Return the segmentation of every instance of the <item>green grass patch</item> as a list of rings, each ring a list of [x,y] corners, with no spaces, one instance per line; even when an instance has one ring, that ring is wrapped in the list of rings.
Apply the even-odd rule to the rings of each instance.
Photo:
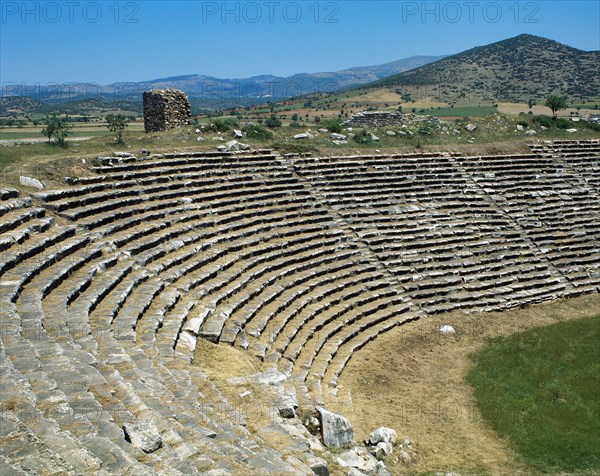
[[[474,365],[467,377],[474,389],[480,410],[496,432],[508,441],[512,448],[529,464],[542,473],[585,471],[600,471],[600,315],[595,317],[567,322],[528,331],[508,337],[494,339],[490,345],[474,356]]]

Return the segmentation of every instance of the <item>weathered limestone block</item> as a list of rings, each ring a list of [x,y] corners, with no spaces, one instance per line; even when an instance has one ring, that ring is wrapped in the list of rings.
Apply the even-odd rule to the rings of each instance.
[[[132,443],[132,445],[141,449],[146,453],[151,453],[159,449],[162,445],[162,439],[158,430],[153,422],[149,420],[142,420],[136,423],[129,423],[124,425],[123,428],[126,439]]]
[[[353,436],[353,429],[350,421],[341,415],[330,412],[323,408],[317,407],[320,417],[322,436],[324,444],[329,447],[343,447],[351,444]]]

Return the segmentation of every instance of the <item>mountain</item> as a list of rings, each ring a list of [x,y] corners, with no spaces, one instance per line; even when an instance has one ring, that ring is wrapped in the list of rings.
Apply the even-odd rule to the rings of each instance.
[[[545,38],[523,34],[516,37],[484,46],[477,47],[406,72],[394,75],[367,85],[364,88],[396,88],[402,95],[410,94],[413,100],[427,98],[449,103],[482,102],[526,102],[530,100],[542,100],[550,94],[564,95],[577,102],[598,98],[600,94],[600,51],[582,51]]]
[[[441,59],[444,56],[415,56],[408,58],[380,65],[356,67],[336,72],[302,73],[287,77],[264,75],[235,79],[226,79],[197,74],[182,75],[138,82],[117,82],[105,86],[89,83],[76,83],[52,84],[47,86],[35,85],[16,85],[9,83],[0,89],[0,97],[27,97],[44,104],[56,104],[86,100],[107,101],[133,100],[141,103],[143,91],[156,88],[176,88],[185,91],[190,97],[192,105],[228,107],[257,103],[323,92],[330,92],[370,82]]]

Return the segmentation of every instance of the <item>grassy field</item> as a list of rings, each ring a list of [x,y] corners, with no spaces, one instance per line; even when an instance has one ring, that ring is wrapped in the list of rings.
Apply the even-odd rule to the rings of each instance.
[[[564,471],[600,471],[600,315],[592,318],[558,324],[493,340],[489,346],[474,356],[475,365],[468,376],[468,381],[474,386],[479,408],[496,432],[508,441],[510,445],[526,462],[544,473]]]
[[[30,139],[39,139],[43,137],[40,131],[21,131],[17,129],[2,129],[0,132],[0,140]],[[69,137],[103,137],[112,134],[107,130],[86,130],[74,129],[72,133]]]
[[[27,125],[29,126],[19,127],[13,126],[0,128],[0,140],[29,139],[39,139],[44,137],[41,133],[44,126],[37,126]],[[97,123],[73,123],[73,128],[69,137],[100,137],[109,136],[111,133],[106,127],[105,123],[101,122]],[[127,131],[133,131],[142,132],[144,126],[142,121],[137,121],[128,123]]]

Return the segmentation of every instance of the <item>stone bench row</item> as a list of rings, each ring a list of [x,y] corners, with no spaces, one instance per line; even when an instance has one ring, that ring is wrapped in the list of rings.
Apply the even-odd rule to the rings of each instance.
[[[50,314],[57,315],[64,315],[64,313],[59,313],[55,312]],[[41,315],[39,314],[41,313],[37,312],[36,311],[35,316],[39,316],[38,317]],[[22,313],[23,315],[23,312]]]
[[[406,319],[410,313],[407,305],[400,300],[395,299],[387,303],[374,303],[368,308],[355,315],[341,326],[336,322],[316,334],[316,338],[310,339],[303,348],[302,353],[294,363],[291,373],[293,381],[305,384],[310,384],[308,377],[312,376],[317,377],[317,381],[321,381],[324,377],[331,362],[338,354],[342,346],[346,345],[351,346],[351,342],[357,339],[362,342],[362,336],[370,333],[372,329],[376,329],[381,325],[386,326],[400,322],[403,315]]]
[[[267,165],[278,159],[274,154],[257,154],[254,156],[216,153],[213,157],[198,156],[194,157],[187,154],[182,154],[167,161],[161,160],[152,160],[136,161],[132,163],[124,164],[118,164],[110,166],[93,167],[92,170],[98,174],[107,174],[127,172],[134,172],[167,166],[176,167],[195,164],[205,164],[209,166],[218,166],[223,163],[228,167],[243,167],[249,164]]]
[[[244,191],[233,185],[225,187],[227,191],[217,193],[213,190],[208,190],[204,187],[181,187],[167,193],[163,193],[158,196],[141,194],[129,198],[104,200],[98,204],[82,206],[71,211],[65,211],[60,214],[74,221],[86,218],[90,219],[84,225],[91,229],[104,224],[108,220],[99,221],[91,218],[95,215],[114,211],[129,207],[144,208],[148,210],[156,200],[180,200],[184,203],[200,202],[205,206],[214,201],[215,208],[222,201],[226,203],[227,199],[236,201]],[[261,200],[261,194],[266,195],[283,197],[295,194],[306,195],[310,193],[301,185],[284,184],[271,187],[256,186],[248,190],[252,193],[244,198],[250,207],[251,201]],[[116,219],[123,215],[117,215]]]
[[[13,247],[10,253],[6,253],[6,257],[0,263],[0,276],[13,268],[23,261],[33,258],[40,262],[47,262],[46,250],[72,237],[76,234],[76,228],[72,226],[53,226],[48,231],[30,236],[28,240],[17,246]]]
[[[6,195],[11,197],[7,199],[0,201],[0,217],[4,220],[5,215],[16,210],[18,210],[29,207],[31,206],[32,200],[30,197],[15,197],[12,195]]]
[[[322,404],[326,402],[331,402],[337,395],[336,387],[338,379],[348,362],[355,353],[382,333],[416,319],[420,311],[415,312],[407,311],[401,303],[396,313],[394,308],[388,308],[388,314],[376,315],[369,320],[364,320],[347,327],[342,328],[336,339],[330,339],[324,345],[321,352],[312,359],[311,365],[308,369],[304,366],[298,366],[294,368],[295,372],[291,375],[301,402],[308,405],[310,401]],[[324,396],[322,390],[324,384],[330,391],[329,395]]]
[[[260,279],[265,273],[277,270],[284,266],[290,266],[298,264],[302,261],[299,256],[300,252],[306,245],[307,241],[303,238],[290,243],[283,249],[280,244],[276,243],[268,247],[263,245],[270,240],[263,236],[255,240],[255,244],[246,243],[242,250],[243,254],[232,257],[232,261],[224,262],[229,250],[223,250],[219,253],[206,256],[196,257],[196,263],[186,263],[187,266],[191,266],[196,270],[192,278],[185,285],[181,283],[181,276],[179,272],[176,280],[172,281],[168,278],[173,284],[180,288],[184,285],[186,292],[197,287],[202,283],[203,287],[202,293],[205,300],[209,299],[209,292],[214,293],[220,289],[228,289],[213,297],[209,307],[216,308],[221,302],[232,294],[237,294],[248,286],[252,281]],[[290,236],[297,236],[305,233],[311,235],[319,229],[291,231]],[[244,262],[243,267],[237,266],[238,271],[225,273],[223,268],[232,268],[236,261]],[[219,287],[209,287],[207,283],[208,278],[213,279],[218,278],[222,280]],[[235,280],[246,273],[246,279],[235,284]],[[208,275],[204,276],[200,272],[209,267]],[[241,299],[247,299],[246,295],[242,293]],[[327,241],[323,241],[319,244],[326,245]],[[216,260],[218,265],[212,265]],[[333,242],[337,242],[337,237]],[[255,270],[259,265],[263,265]]]
[[[398,176],[409,175],[440,174],[460,174],[465,170],[488,174],[489,176],[520,175],[530,173],[533,169],[540,172],[555,173],[565,168],[564,164],[549,159],[541,164],[539,158],[525,161],[505,162],[500,161],[452,162],[430,163],[429,164],[415,163],[392,162],[379,165],[375,165],[344,163],[308,168],[301,167],[296,170],[310,180],[321,177],[331,178],[336,176],[345,177],[358,176],[362,174],[379,175],[387,172]]]
[[[259,308],[269,307],[286,291],[292,290],[314,276],[311,270],[316,268],[323,269],[322,274],[339,260],[343,261],[356,254],[355,250],[340,252],[333,256],[329,247],[321,250],[299,253],[286,257],[273,259],[263,264],[262,268],[256,269],[246,266],[243,272],[247,277],[243,278],[241,274],[227,285],[230,292],[229,300],[220,305],[229,315],[219,335],[219,341],[232,344],[236,341],[236,337],[241,336],[240,346],[248,348],[245,326],[254,318]],[[179,306],[183,312],[176,313],[178,321],[185,320],[181,329],[189,333],[194,341],[201,333],[201,327],[208,316],[219,312],[218,308],[219,304],[214,301],[220,297],[213,298],[204,294],[205,299],[196,301],[194,297],[193,305],[183,303]],[[277,282],[285,278],[297,278],[284,287]],[[194,318],[190,318],[190,311],[195,308]],[[188,339],[188,347],[192,345],[189,350],[193,350],[196,344],[190,344]],[[176,346],[179,338],[178,335],[174,342]]]
[[[265,203],[263,208],[257,208],[241,218],[234,213],[230,215],[224,215],[217,219],[203,213],[192,213],[184,215],[177,215],[165,222],[139,227],[137,231],[114,237],[112,243],[118,248],[132,255],[136,255],[154,246],[168,240],[180,239],[185,234],[197,229],[202,229],[202,235],[196,240],[190,241],[186,239],[181,242],[181,246],[187,245],[203,240],[208,240],[227,232],[239,231],[239,234],[232,236],[243,238],[258,233],[263,229],[268,229],[281,223],[282,219],[275,215],[281,212],[285,212],[286,222],[292,225],[310,225],[321,224],[324,228],[331,219],[326,213],[317,209],[313,210],[306,210],[294,204],[274,209],[271,204]],[[156,234],[158,230],[162,230],[162,234]],[[137,240],[136,246],[131,245]]]
[[[349,280],[345,284],[334,282],[313,296],[303,298],[300,302],[302,307],[288,311],[281,321],[278,316],[279,324],[273,329],[280,332],[271,333],[275,336],[272,349],[292,363],[299,353],[306,338],[325,324],[336,319],[341,319],[356,308],[376,300],[381,293],[389,296],[399,294],[383,276],[366,275],[355,281]],[[281,323],[285,324],[282,328]]]
[[[151,186],[159,183],[176,182],[195,180],[206,180],[216,184],[230,179],[234,174],[238,177],[246,177],[260,180],[266,177],[275,177],[279,175],[290,175],[290,172],[278,164],[265,163],[261,167],[258,163],[256,167],[236,167],[230,168],[223,164],[217,168],[211,165],[194,165],[182,166],[175,169],[171,167],[152,168],[142,172],[107,174],[89,178],[87,185],[75,186],[68,189],[42,192],[36,192],[33,197],[45,202],[50,202],[83,196],[89,194],[112,190],[126,189],[135,186]]]
[[[10,252],[11,255],[12,253],[11,247],[20,245],[21,246],[25,246],[25,244],[29,238],[36,234],[43,233],[53,227],[55,223],[54,218],[51,217],[47,218],[27,220],[24,225],[13,228],[10,232],[4,232],[0,238],[0,256],[8,258]]]
[[[351,276],[357,278],[364,273],[373,272],[374,268],[365,264],[361,264],[359,251],[354,249],[338,250],[334,255],[328,250],[320,256],[316,256],[309,261],[308,265],[284,275],[288,280],[285,284],[276,286],[271,290],[259,289],[253,299],[249,300],[247,305],[242,312],[232,318],[224,334],[231,332],[231,327],[242,329],[245,335],[252,336],[258,339],[263,332],[270,332],[272,328],[272,320],[301,297],[306,296],[319,287],[325,286]],[[269,339],[273,338],[273,334],[269,334]],[[314,265],[310,265],[314,261]]]
[[[0,233],[6,233],[17,228],[22,225],[27,223],[35,219],[45,218],[46,210],[42,208],[35,208],[29,207],[30,202],[28,202],[26,206],[16,208],[2,215],[2,222],[0,222]]]
[[[451,156],[431,153],[429,154],[414,154],[411,156],[393,155],[361,156],[340,156],[324,157],[305,159],[292,160],[292,165],[300,170],[310,171],[312,169],[339,167],[374,166],[380,165],[391,166],[397,166],[401,167],[404,165],[412,166],[427,167],[432,164],[436,165],[445,164],[449,165],[455,163]],[[496,161],[506,164],[513,162],[526,161],[533,163],[540,160],[538,154],[522,154],[490,156],[455,156],[456,159],[462,161]]]
[[[305,233],[313,233],[319,230],[323,226],[319,226],[321,227],[310,229]],[[226,254],[227,251],[232,251],[225,248],[224,247],[221,251],[220,249],[220,254],[222,255]],[[205,257],[207,261],[213,260],[216,257],[205,256],[207,257]],[[208,251],[212,248],[209,244],[207,247]],[[290,233],[292,233],[292,235],[296,233],[297,229]],[[198,250],[195,250],[194,254],[198,254]],[[211,255],[213,254],[215,253],[211,253]]]
[[[127,186],[94,192],[58,201],[50,201],[47,206],[58,213],[71,209],[104,202],[111,200],[140,196],[151,196],[179,190],[199,190],[204,188],[208,191],[214,191],[216,188],[226,190],[237,188],[259,188],[267,185],[286,185],[293,189],[295,181],[287,172],[267,177],[269,181],[257,180],[250,176],[239,176],[234,180],[230,177],[226,180],[211,179],[207,180],[196,180],[170,181],[160,184],[139,184],[133,180],[123,185]]]

